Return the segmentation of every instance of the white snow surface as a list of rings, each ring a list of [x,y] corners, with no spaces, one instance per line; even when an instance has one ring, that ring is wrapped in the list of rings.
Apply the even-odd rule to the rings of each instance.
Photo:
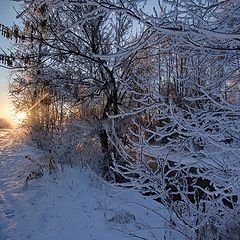
[[[31,165],[26,157],[30,155],[33,159],[37,159],[42,155],[40,151],[32,146],[28,146],[23,143],[17,143],[12,140],[12,134],[13,130],[0,130],[0,240],[23,240],[27,239],[40,240],[109,240],[132,239],[143,239],[147,240],[156,239],[172,239],[174,234],[175,239],[184,239],[182,234],[172,229],[169,220],[169,213],[158,203],[150,199],[144,199],[143,196],[134,190],[126,190],[114,189],[110,186],[102,182],[91,174],[89,170],[83,170],[79,168],[72,168],[65,166],[63,170],[59,169],[51,175],[46,172],[43,176],[38,179],[33,179],[26,185],[25,181],[31,170]]]

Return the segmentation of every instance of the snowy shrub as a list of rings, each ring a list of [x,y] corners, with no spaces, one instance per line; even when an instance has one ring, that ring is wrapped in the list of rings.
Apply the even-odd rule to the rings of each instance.
[[[229,236],[229,231],[230,227],[227,223],[227,219],[231,219],[231,216],[235,215],[239,217],[239,202],[238,195],[239,187],[236,181],[239,179],[239,169],[234,167],[239,165],[239,140],[234,138],[231,143],[226,143],[221,139],[226,139],[222,130],[217,130],[218,139],[222,135],[218,143],[214,138],[216,133],[206,133],[200,136],[205,145],[199,150],[191,147],[190,143],[194,141],[195,136],[191,139],[191,132],[189,132],[188,137],[183,137],[186,131],[182,132],[182,137],[178,138],[168,138],[167,142],[163,143],[156,143],[152,144],[146,134],[148,130],[157,136],[162,136],[159,132],[160,128],[153,131],[134,121],[133,127],[130,126],[130,130],[128,136],[128,145],[124,145],[121,139],[114,130],[109,134],[112,138],[115,145],[119,152],[121,160],[115,158],[114,170],[123,176],[128,181],[122,186],[131,186],[140,190],[145,195],[150,195],[154,199],[173,210],[174,214],[176,215],[175,224],[180,226],[183,222],[186,228],[197,236],[203,236],[203,232],[214,234],[218,236],[222,235]],[[229,124],[236,124],[229,119]],[[199,239],[208,239],[208,237],[203,238],[199,237]],[[213,134],[209,140],[208,135]],[[237,225],[236,218],[233,222]],[[238,132],[238,127],[234,129]],[[211,231],[208,230],[210,225]]]
[[[62,164],[67,164],[71,166],[79,166],[84,169],[87,165],[87,164],[91,165],[91,163],[96,157],[99,153],[99,149],[98,144],[95,128],[89,122],[76,121],[73,123],[65,125],[63,129],[60,133],[53,135],[52,140],[51,138],[50,152],[49,154],[54,158],[57,163]]]
[[[135,216],[132,214],[122,209],[114,213],[114,216],[107,221],[110,222],[120,224],[127,224],[132,222],[136,220]]]
[[[40,163],[38,160],[29,155],[28,154],[25,158],[28,160],[29,160],[28,168],[27,172],[28,171],[25,181],[26,185],[28,185],[31,180],[37,179],[43,176],[45,171],[46,171],[46,166],[48,165]]]

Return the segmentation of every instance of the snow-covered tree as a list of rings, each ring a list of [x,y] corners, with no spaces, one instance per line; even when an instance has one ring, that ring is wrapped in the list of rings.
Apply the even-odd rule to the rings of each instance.
[[[93,106],[91,113],[99,127],[98,134],[105,159],[115,159],[112,169],[125,178],[125,184],[139,189],[173,210],[178,219],[191,229],[194,234],[200,236],[202,229],[210,225],[215,227],[220,234],[227,234],[226,229],[238,224],[235,218],[228,222],[231,216],[239,216],[239,206],[237,202],[239,193],[240,165],[239,152],[240,146],[239,131],[240,110],[236,92],[239,88],[239,47],[240,35],[239,30],[240,2],[236,0],[219,1],[177,0],[148,1],[108,0],[68,1],[42,0],[26,1],[28,8],[20,15],[24,16],[34,8],[38,11],[43,6],[47,7],[46,23],[48,31],[43,39],[43,45],[49,48],[49,74],[55,94],[62,94],[66,106],[83,109],[84,104]]]

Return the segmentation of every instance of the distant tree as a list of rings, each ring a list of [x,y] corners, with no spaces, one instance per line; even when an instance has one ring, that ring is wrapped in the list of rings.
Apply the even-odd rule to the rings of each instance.
[[[7,129],[12,127],[11,123],[4,118],[0,118],[0,129]]]

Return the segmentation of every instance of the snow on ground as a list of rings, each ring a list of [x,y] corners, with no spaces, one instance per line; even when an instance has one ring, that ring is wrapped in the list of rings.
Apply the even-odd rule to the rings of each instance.
[[[63,171],[60,169],[51,175],[46,173],[38,179],[33,179],[26,185],[25,180],[31,170],[29,160],[25,157],[30,155],[33,159],[37,159],[40,155],[39,150],[24,144],[16,143],[11,140],[12,130],[0,131],[0,240],[23,240],[27,239],[40,240],[94,240],[151,239],[171,239],[173,235],[178,239],[183,239],[183,236],[178,232],[171,231],[171,225],[164,216],[168,216],[167,211],[158,203],[150,199],[144,199],[140,194],[133,190],[121,191],[118,189],[113,189],[96,178],[89,171],[65,166]]]

